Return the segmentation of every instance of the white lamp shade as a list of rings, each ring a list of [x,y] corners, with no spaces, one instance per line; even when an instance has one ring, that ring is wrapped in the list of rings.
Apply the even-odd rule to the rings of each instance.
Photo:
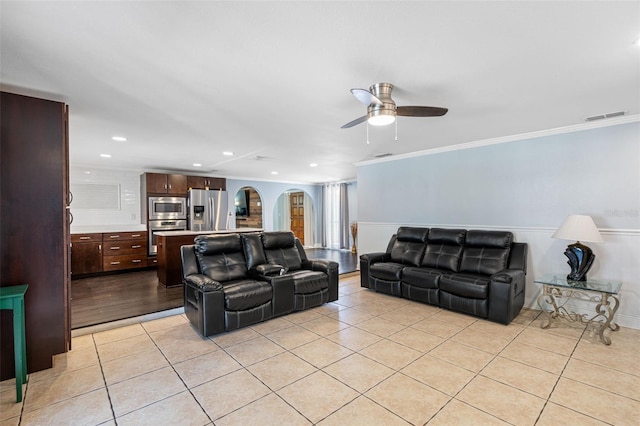
[[[584,242],[605,243],[591,217],[587,215],[569,215],[552,236],[552,238]]]

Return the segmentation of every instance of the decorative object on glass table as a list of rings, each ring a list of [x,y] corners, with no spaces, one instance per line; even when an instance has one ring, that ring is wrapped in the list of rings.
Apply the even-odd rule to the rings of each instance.
[[[568,280],[577,282],[586,281],[586,275],[595,260],[595,255],[589,247],[580,242],[605,243],[592,219],[589,215],[569,215],[552,236],[552,238],[567,240],[576,240],[576,242],[568,246],[564,253],[568,260],[567,262],[571,268],[571,272],[567,277]]]

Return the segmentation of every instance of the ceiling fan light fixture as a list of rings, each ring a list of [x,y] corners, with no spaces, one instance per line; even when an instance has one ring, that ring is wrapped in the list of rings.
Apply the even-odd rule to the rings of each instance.
[[[383,126],[391,124],[395,122],[396,118],[395,112],[390,110],[378,110],[376,111],[371,111],[367,120],[370,125],[379,126]]]

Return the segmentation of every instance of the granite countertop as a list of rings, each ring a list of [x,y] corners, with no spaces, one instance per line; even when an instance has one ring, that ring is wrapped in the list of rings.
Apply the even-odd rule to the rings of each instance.
[[[205,235],[216,234],[240,233],[253,232],[258,232],[264,230],[261,228],[239,228],[237,229],[233,229],[214,231],[192,231],[188,230],[182,231],[165,231],[155,232],[155,236],[166,236],[164,237],[177,236]]]
[[[146,231],[147,229],[146,225],[142,224],[129,224],[121,225],[123,224],[103,225],[75,225],[71,224],[71,234],[101,233],[131,232]]]

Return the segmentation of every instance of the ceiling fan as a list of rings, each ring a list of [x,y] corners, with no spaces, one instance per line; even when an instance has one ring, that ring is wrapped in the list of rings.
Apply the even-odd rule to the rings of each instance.
[[[352,121],[342,126],[341,128],[350,128],[366,121],[372,125],[381,126],[390,124],[394,122],[397,116],[422,117],[442,116],[449,112],[447,108],[424,106],[397,106],[391,97],[391,93],[394,86],[389,83],[378,83],[371,86],[369,90],[361,89],[351,89],[351,93],[361,102],[367,106],[367,114]]]

